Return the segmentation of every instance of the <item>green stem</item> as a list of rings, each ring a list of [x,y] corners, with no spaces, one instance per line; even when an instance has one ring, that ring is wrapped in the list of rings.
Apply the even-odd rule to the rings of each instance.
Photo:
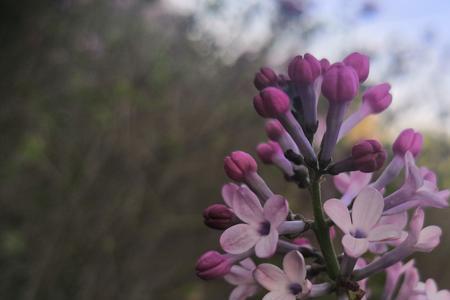
[[[326,263],[327,271],[331,279],[336,280],[338,277],[340,272],[337,257],[332,243],[330,239],[329,231],[329,227],[326,222],[322,206],[321,194],[320,189],[320,178],[318,175],[315,179],[314,177],[310,188],[310,192],[312,197],[313,205],[313,209],[315,220],[313,226],[314,231]]]

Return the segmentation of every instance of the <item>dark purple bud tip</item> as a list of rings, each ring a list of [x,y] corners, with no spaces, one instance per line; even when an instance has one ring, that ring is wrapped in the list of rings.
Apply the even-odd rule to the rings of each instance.
[[[356,169],[362,172],[370,173],[379,170],[383,165],[385,161],[387,156],[386,152],[378,141],[374,140],[365,140],[357,144],[352,147],[352,157],[353,163]]]
[[[252,156],[245,152],[241,151],[233,151],[230,155],[225,157],[224,162],[224,169],[228,177],[233,180],[240,181],[244,181],[246,176],[249,174],[257,171],[257,164],[255,160]]]
[[[288,72],[289,76],[294,83],[301,84],[312,84],[315,80],[321,73],[321,64],[313,55],[309,54],[305,54],[304,57],[300,56],[296,56],[290,63],[288,68]]]
[[[225,275],[231,270],[231,264],[230,259],[216,251],[208,251],[201,256],[198,260],[196,266],[196,272],[197,276],[204,280],[208,280],[217,278],[221,277]]]
[[[328,68],[324,75],[322,85],[322,92],[325,97],[331,102],[342,103],[350,101],[357,95],[359,87],[359,81],[358,76],[353,68],[345,65],[342,63],[335,63]]]
[[[259,157],[265,164],[269,164],[273,163],[273,159],[275,155],[282,155],[282,150],[278,143],[271,141],[270,141],[266,143],[262,143],[258,145],[256,150]]]
[[[266,118],[268,117],[272,118],[276,118],[284,114],[290,110],[290,100],[288,95],[280,89],[273,87],[267,87],[262,90],[259,95],[255,96],[254,101],[254,105],[256,110],[261,116]]]
[[[349,55],[343,60],[344,64],[353,68],[356,72],[358,76],[359,80],[359,82],[363,82],[368,78],[370,65],[368,56],[361,54],[357,52],[354,52]]]
[[[255,74],[254,83],[255,87],[259,90],[261,90],[267,87],[274,86],[278,86],[278,77],[276,73],[270,68],[266,67],[264,67],[260,69],[260,71]]]
[[[393,152],[397,155],[404,156],[408,150],[416,157],[419,154],[422,148],[423,142],[423,137],[421,133],[417,132],[410,128],[402,131],[399,135],[395,141],[393,145]]]
[[[208,227],[215,229],[223,230],[229,228],[237,223],[237,219],[232,210],[225,205],[221,204],[213,204],[205,209],[203,212],[204,222]]]
[[[362,97],[363,103],[368,106],[373,113],[379,113],[385,110],[392,102],[392,96],[389,92],[391,87],[388,83],[384,83],[368,88],[364,93]]]

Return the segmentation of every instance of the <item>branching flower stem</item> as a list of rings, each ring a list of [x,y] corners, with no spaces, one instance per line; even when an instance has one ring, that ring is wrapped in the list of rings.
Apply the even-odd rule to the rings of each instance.
[[[330,238],[329,231],[329,227],[327,223],[324,215],[320,189],[320,174],[311,178],[311,184],[309,189],[312,199],[313,205],[313,209],[315,220],[312,228],[315,234],[322,252],[325,262],[327,269],[328,274],[332,280],[337,280],[340,273],[339,266],[336,254],[332,243]]]

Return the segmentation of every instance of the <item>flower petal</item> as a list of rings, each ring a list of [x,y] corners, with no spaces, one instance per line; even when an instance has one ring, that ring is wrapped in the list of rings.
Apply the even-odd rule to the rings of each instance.
[[[240,260],[240,265],[246,269],[252,271],[256,268],[256,266],[252,259],[251,258],[247,258],[245,259],[241,261]]]
[[[260,237],[259,241],[256,244],[255,249],[255,253],[257,257],[262,258],[267,258],[272,256],[275,254],[279,237],[277,231],[273,228],[272,228],[269,233],[268,235]]]
[[[264,218],[270,222],[272,227],[277,228],[284,221],[285,221],[289,211],[288,204],[287,200],[283,197],[279,195],[274,195],[268,199],[264,206],[263,211]]]
[[[400,238],[401,234],[401,232],[396,226],[392,225],[378,225],[370,231],[369,230],[368,236],[368,240],[371,242],[376,242],[381,241],[392,240]]]
[[[297,251],[291,251],[283,257],[283,269],[290,282],[294,283],[298,283],[300,284],[304,282],[306,277],[306,271],[305,262],[303,257],[301,253]]]
[[[351,183],[351,181],[349,173],[347,173],[343,172],[335,176],[333,176],[333,182],[337,190],[342,194],[344,194],[349,187]]]
[[[250,284],[253,280],[252,271],[250,271],[238,265],[233,265],[230,270],[228,274],[224,276],[225,281],[226,281],[231,284],[236,285]]]
[[[258,286],[254,285],[256,284],[253,284],[249,285],[240,285],[235,288],[231,293],[229,297],[229,300],[244,300],[256,294],[258,290]]]
[[[419,235],[421,230],[422,230],[424,223],[424,212],[422,208],[417,208],[414,212],[409,223],[409,228],[408,232],[412,234],[416,237],[418,238]]]
[[[346,234],[342,239],[342,244],[347,255],[357,258],[363,255],[368,249],[368,247],[369,243],[367,239],[358,239],[353,237],[349,234]]]
[[[401,230],[401,229],[405,228],[406,225],[408,221],[408,216],[406,212],[390,215],[386,215],[381,217],[378,223],[378,225],[385,225],[389,224],[392,225]]]
[[[349,212],[347,207],[341,200],[335,199],[328,199],[324,204],[324,209],[326,213],[330,218],[344,233],[348,233],[351,229],[352,225]]]
[[[234,195],[239,188],[239,186],[233,183],[228,183],[224,185],[223,186],[221,190],[221,194],[224,201],[229,207],[233,207],[232,203],[234,196]]]
[[[260,238],[260,235],[256,231],[256,230],[249,225],[245,224],[238,224],[231,227],[224,231],[220,238],[220,243],[223,249],[227,252],[233,254],[240,254],[248,250],[253,247]]]
[[[285,290],[281,290],[279,291],[274,291],[267,294],[261,299],[264,300],[295,300],[296,298],[295,296],[287,292],[289,291]]]
[[[420,170],[417,166],[415,162],[415,160],[412,154],[408,151],[405,156],[405,177],[406,175],[404,186],[401,188],[406,188],[411,190],[414,191],[421,187],[424,183],[422,175]]]
[[[383,211],[384,203],[383,197],[379,191],[372,187],[366,186],[360,193],[355,200],[352,211],[352,219],[354,227],[367,232],[377,223],[380,218]]]
[[[256,195],[252,192],[246,187],[241,187],[235,194],[232,203],[233,204],[232,208],[237,217],[246,223],[256,225],[264,221],[263,213],[263,209],[259,200]]]
[[[275,290],[280,290],[285,289],[289,282],[284,272],[278,267],[274,265],[266,263],[258,265],[253,274],[256,281],[262,286],[266,289],[270,291]]]
[[[430,278],[431,279],[427,279],[427,281],[425,283],[425,288],[428,295],[428,293],[435,294],[438,290],[437,285],[435,281],[434,280]]]
[[[415,246],[414,248],[417,250],[424,252],[429,252],[435,248],[440,242],[440,238],[442,234],[442,229],[437,226],[432,225],[426,227],[422,229],[419,235],[418,241]]]

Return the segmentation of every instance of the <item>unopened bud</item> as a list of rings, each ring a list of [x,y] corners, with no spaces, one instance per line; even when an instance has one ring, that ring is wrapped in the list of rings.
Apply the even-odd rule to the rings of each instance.
[[[259,90],[261,90],[267,87],[274,86],[278,86],[278,77],[276,73],[270,68],[266,67],[264,67],[260,69],[260,71],[255,74],[254,83],[255,87]]]
[[[221,204],[213,204],[205,209],[203,212],[204,222],[208,227],[215,229],[223,230],[228,228],[236,224],[237,224],[237,218],[230,208],[225,205]]]
[[[224,168],[226,173],[229,178],[238,181],[244,181],[246,176],[251,173],[256,172],[257,168],[257,164],[255,160],[252,156],[245,152],[241,151],[233,151],[229,156],[225,157],[224,162]]]
[[[359,83],[358,76],[353,68],[345,65],[342,63],[335,63],[328,68],[324,75],[321,89],[323,94],[329,101],[338,103],[342,103],[350,101],[357,95],[359,87]]]
[[[228,274],[232,266],[229,258],[223,255],[216,251],[208,251],[201,256],[198,260],[196,266],[196,272],[197,276],[204,280],[208,280],[218,278]]]
[[[343,61],[345,64],[353,68],[356,72],[358,76],[359,80],[359,82],[363,82],[368,78],[370,65],[368,56],[361,54],[357,52],[354,52],[347,56]]]
[[[393,152],[397,155],[404,156],[408,150],[414,155],[412,156],[417,156],[420,152],[422,148],[423,142],[423,137],[421,133],[417,132],[410,128],[402,131],[399,135],[395,141],[393,145]]]

